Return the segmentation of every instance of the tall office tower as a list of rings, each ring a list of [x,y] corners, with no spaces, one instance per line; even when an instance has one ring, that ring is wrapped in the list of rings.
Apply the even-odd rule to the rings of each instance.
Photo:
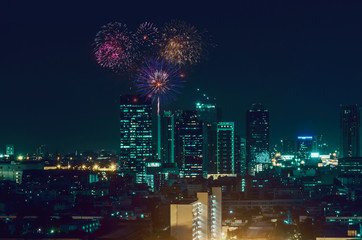
[[[240,138],[240,153],[241,157],[240,170],[241,175],[246,175],[247,173],[247,165],[246,158],[247,154],[246,153],[246,139],[244,138]]]
[[[146,183],[146,175],[145,162],[152,157],[152,107],[149,101],[137,95],[126,95],[120,97],[120,161],[125,163],[125,171],[134,176],[135,176],[136,183]]]
[[[245,175],[246,173],[246,140],[245,138],[241,138],[238,134],[235,134],[234,143],[235,141],[235,174],[240,175]]]
[[[175,162],[175,131],[174,133],[175,127],[175,121],[174,114],[170,111],[165,111],[161,116],[161,151],[161,159],[162,163],[169,164],[171,164]]]
[[[204,122],[211,123],[219,121],[221,119],[218,119],[219,114],[218,113],[218,109],[215,104],[202,103],[198,102],[197,104],[196,102],[196,109],[198,117],[199,120]]]
[[[204,160],[204,174],[207,175],[207,173],[212,174],[217,174],[217,122],[220,121],[221,115],[220,109],[214,104],[197,102],[196,105],[196,110],[199,120],[203,122],[204,126],[204,156],[203,154]]]
[[[206,123],[206,132],[204,135],[205,142],[203,143],[206,145],[205,152],[205,160],[206,164],[205,169],[206,170],[208,174],[216,174],[217,172],[217,123]]]
[[[47,145],[43,144],[39,146],[36,151],[37,157],[45,157],[46,155],[46,146]]]
[[[316,146],[315,142],[316,142],[313,136],[298,136],[297,139],[297,156],[300,160],[305,161],[310,159],[311,158],[311,154],[312,152],[316,151]]]
[[[194,201],[182,202],[174,204],[170,204],[170,228],[171,236],[177,240],[192,240],[196,239],[207,240],[217,240],[222,239],[222,230],[221,232],[222,224],[222,192],[220,187],[213,187],[210,195],[206,192],[197,192],[197,200]]]
[[[175,115],[175,132],[174,130],[175,138],[175,150],[174,148],[175,154],[175,161],[176,165],[180,170],[184,164],[183,152],[182,145],[182,140],[180,136],[180,129],[183,124],[183,120],[182,115],[183,117],[183,111],[181,110],[177,110],[174,115]]]
[[[217,126],[217,173],[224,174],[234,174],[235,172],[235,161],[234,157],[235,157],[234,134],[234,122],[219,122]]]
[[[234,135],[234,169],[234,173],[238,175],[241,175],[241,138],[236,132]]]
[[[7,144],[6,147],[6,155],[12,156],[15,155],[14,145],[10,144]]]
[[[356,104],[357,105],[341,105],[340,118],[341,126],[340,124],[341,130],[341,136],[342,140],[341,142],[342,146],[341,157],[352,157],[361,156],[362,152],[361,148],[362,144],[361,137],[362,137],[361,130],[361,106]]]
[[[191,177],[202,176],[204,175],[203,171],[204,161],[203,163],[204,139],[203,135],[204,133],[204,126],[202,122],[198,121],[196,111],[183,111],[178,122],[178,133],[182,150],[183,164],[182,168],[184,177],[189,178]]]
[[[265,163],[268,159],[265,157],[269,155],[269,112],[263,105],[259,104],[253,104],[252,108],[248,110],[246,115],[247,151],[247,162],[248,174],[255,175],[258,165]]]
[[[295,142],[292,140],[290,140],[286,138],[281,140],[281,154],[284,155],[294,155],[295,153]]]

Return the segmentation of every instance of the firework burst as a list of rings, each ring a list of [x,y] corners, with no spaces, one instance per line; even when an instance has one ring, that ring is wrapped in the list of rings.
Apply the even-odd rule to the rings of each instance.
[[[143,22],[145,23],[140,24],[136,32],[136,38],[139,45],[144,48],[150,48],[158,46],[160,42],[160,34],[158,29],[153,23],[147,22]]]
[[[179,89],[183,87],[182,83],[184,82],[182,74],[179,67],[172,64],[163,60],[151,59],[153,60],[145,61],[144,66],[139,69],[137,74],[136,81],[136,85],[140,93],[144,96],[146,96],[152,99],[152,101],[157,100],[158,102],[158,114],[159,112],[159,106],[160,102],[164,102],[175,98],[175,95],[180,93]]]
[[[130,67],[133,62],[136,55],[136,50],[135,45],[133,40],[133,36],[127,29],[126,25],[116,22],[112,23],[108,23],[107,25],[102,26],[101,30],[97,34],[95,40],[95,56],[98,64],[103,67],[111,69],[117,71],[122,70],[126,70]]]
[[[167,24],[166,24],[163,30],[162,37],[160,55],[168,61],[175,64],[181,65],[198,63],[201,59],[202,53],[204,50],[203,36],[194,26],[181,21],[174,20]]]

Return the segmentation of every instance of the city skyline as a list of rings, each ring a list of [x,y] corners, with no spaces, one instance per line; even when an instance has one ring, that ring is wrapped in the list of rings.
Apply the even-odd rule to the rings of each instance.
[[[2,135],[0,145],[12,144],[23,153],[33,151],[44,143],[51,149],[63,152],[92,149],[118,150],[119,95],[128,93],[133,78],[122,75],[116,75],[101,69],[97,66],[92,55],[92,41],[100,26],[110,21],[120,21],[133,27],[144,21],[153,21],[159,25],[174,18],[178,18],[194,24],[200,29],[207,29],[218,47],[210,50],[209,58],[187,73],[187,83],[183,92],[174,104],[175,109],[194,109],[194,94],[197,88],[209,96],[216,99],[217,104],[223,111],[223,121],[235,122],[235,128],[241,137],[245,137],[245,111],[254,103],[263,103],[270,110],[270,147],[282,138],[294,139],[299,135],[323,135],[333,148],[339,146],[339,104],[358,104],[359,75],[361,49],[358,43],[362,40],[361,28],[360,3],[293,3],[281,2],[274,4],[265,2],[255,3],[234,3],[220,6],[193,4],[193,9],[183,5],[171,12],[166,7],[155,4],[146,5],[141,9],[134,4],[111,4],[115,10],[105,6],[77,3],[71,8],[58,4],[56,11],[53,5],[19,2],[5,4],[8,10],[0,24],[7,38],[1,39],[4,49],[0,73],[5,91],[1,96],[1,106],[5,114],[0,123]],[[85,13],[82,19],[78,19],[78,12],[81,8]],[[25,41],[23,35],[30,36]],[[170,104],[163,109],[170,109]]]

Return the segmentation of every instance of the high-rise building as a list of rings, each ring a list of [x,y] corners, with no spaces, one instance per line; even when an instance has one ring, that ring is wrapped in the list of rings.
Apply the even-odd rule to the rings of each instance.
[[[46,145],[44,144],[43,144],[39,146],[36,151],[37,157],[45,157],[46,155],[46,151],[47,153],[46,149]]]
[[[246,115],[247,151],[247,163],[248,173],[252,175],[256,173],[258,164],[263,164],[267,161],[267,157],[269,154],[269,112],[263,105],[259,104],[253,104],[252,108],[248,110]]]
[[[235,174],[240,175],[245,175],[246,173],[246,140],[245,138],[241,138],[239,135],[235,134],[234,142],[235,142],[235,166]]]
[[[204,124],[198,120],[197,115],[195,111],[184,111],[179,115],[178,126],[178,136],[180,139],[180,143],[182,151],[182,159],[183,157],[182,169],[183,175],[187,178],[199,176],[204,176],[203,166],[205,165],[203,156],[204,148],[204,136],[203,138],[204,130]]]
[[[15,155],[14,145],[10,144],[7,144],[6,147],[6,155],[12,156]]]
[[[234,132],[234,122],[219,122],[217,126],[217,173],[222,174],[234,174],[235,172],[235,159]]]
[[[281,154],[284,155],[294,155],[295,153],[295,142],[292,140],[290,140],[286,138],[280,141],[281,145]]]
[[[222,192],[220,187],[213,187],[210,195],[206,192],[197,192],[197,200],[194,201],[182,202],[170,205],[170,220],[171,236],[177,240],[193,240],[197,239],[206,240],[217,240],[222,239],[222,233],[221,229],[222,225]]]
[[[220,121],[221,116],[220,109],[216,105],[211,103],[207,103],[197,102],[196,105],[196,110],[198,117],[199,121],[202,121],[204,125],[204,156],[203,154],[204,160],[204,170],[205,174],[209,173],[210,174],[217,174],[217,122]]]
[[[300,160],[305,161],[310,159],[311,157],[312,152],[315,152],[316,150],[315,138],[312,136],[298,136],[297,139],[297,156]]]
[[[165,111],[161,117],[161,159],[162,163],[169,164],[171,164],[175,162],[175,119],[174,114],[170,111]]]
[[[236,132],[234,135],[234,173],[238,175],[241,175],[241,138]]]
[[[218,115],[218,110],[215,104],[211,104],[198,102],[197,104],[196,102],[196,109],[198,117],[199,120],[204,122],[211,123],[219,121],[221,119],[218,119],[219,113]]]
[[[246,139],[244,138],[240,138],[240,153],[241,157],[240,168],[240,174],[243,175],[247,174],[247,168],[246,155],[247,157],[246,150]]]
[[[361,106],[356,104],[357,105],[341,105],[340,115],[341,129],[341,142],[342,146],[341,157],[356,157],[361,156],[362,152],[361,147],[362,149],[362,145],[361,136],[362,138],[361,129]]]
[[[121,164],[125,166],[124,170],[135,177],[136,183],[146,183],[146,170],[145,162],[152,157],[152,106],[148,100],[137,95],[126,95],[120,97],[120,158]]]

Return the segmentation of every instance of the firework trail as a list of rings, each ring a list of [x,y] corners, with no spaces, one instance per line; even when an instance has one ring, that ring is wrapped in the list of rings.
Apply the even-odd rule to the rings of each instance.
[[[203,40],[203,35],[192,25],[186,23],[182,21],[173,20],[169,23],[165,25],[162,34],[160,55],[168,61],[175,64],[182,65],[190,64],[194,64],[198,63],[201,59],[202,54],[205,48]]]
[[[102,67],[111,69],[115,71],[126,70],[131,66],[137,54],[136,48],[133,40],[134,36],[128,31],[126,25],[116,22],[112,23],[108,23],[107,25],[102,26],[101,30],[98,32],[95,38],[95,55],[97,63]]]
[[[151,59],[152,60],[145,61],[144,65],[139,69],[136,78],[136,86],[141,94],[150,98],[154,101],[157,100],[157,113],[159,116],[160,105],[160,101],[162,103],[175,98],[175,95],[180,93],[179,89],[183,87],[182,83],[184,82],[183,77],[184,76],[181,72],[179,67],[163,60]]]

